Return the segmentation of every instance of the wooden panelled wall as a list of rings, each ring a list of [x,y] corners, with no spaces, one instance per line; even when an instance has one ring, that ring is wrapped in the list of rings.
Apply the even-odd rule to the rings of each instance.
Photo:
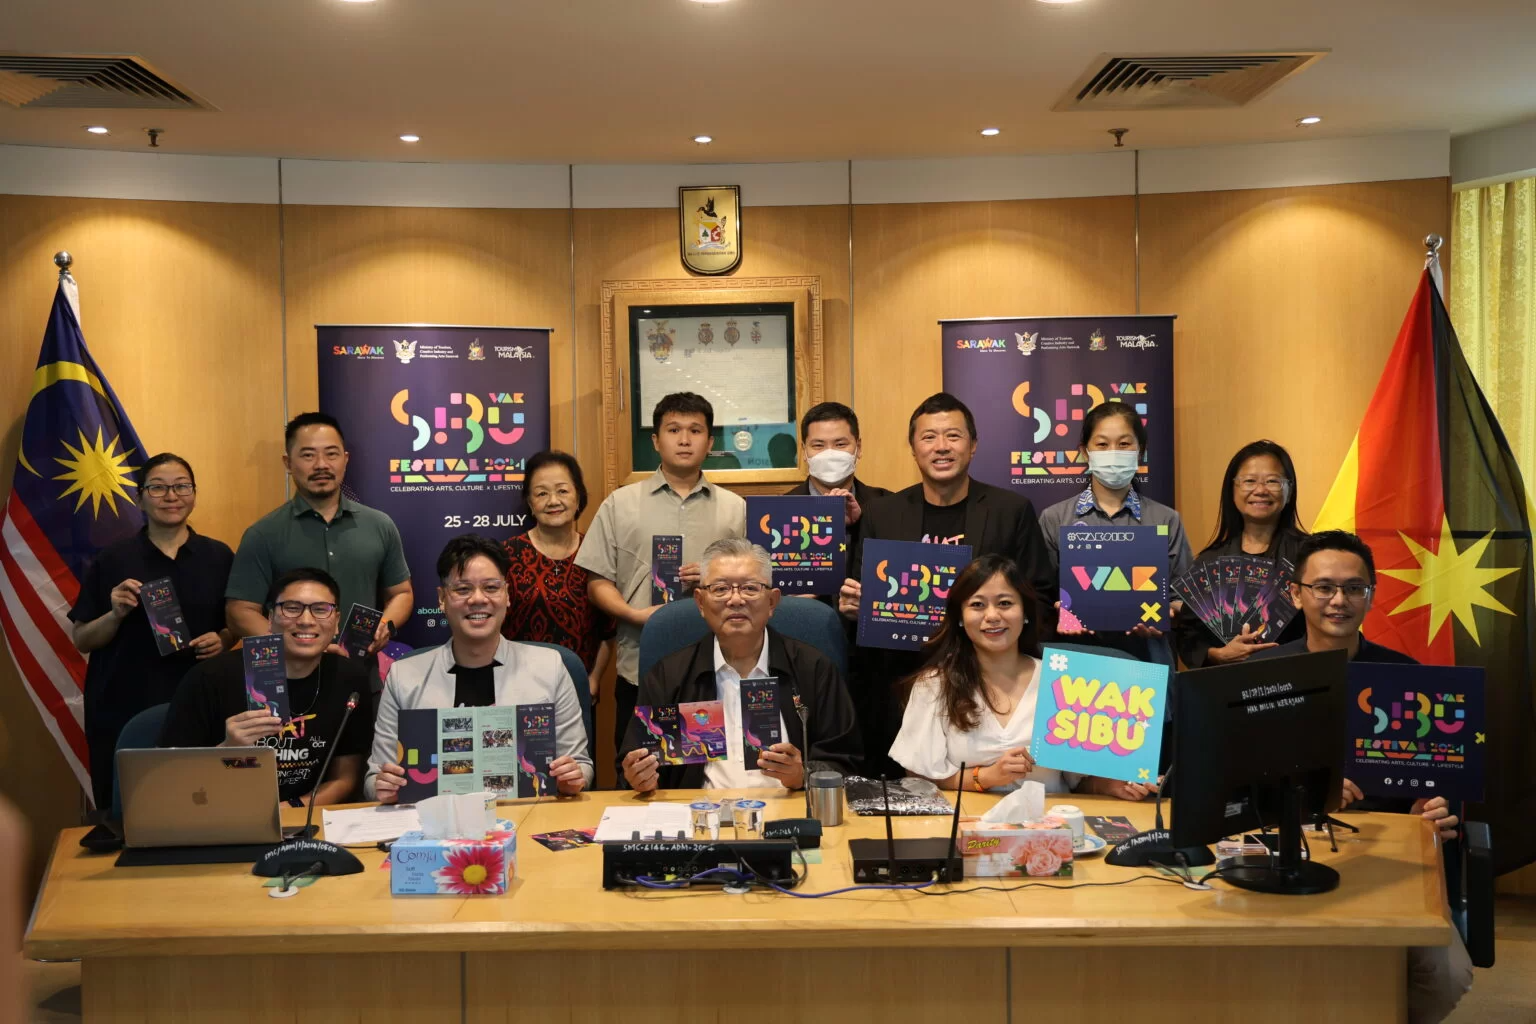
[[[245,524],[284,498],[280,433],[284,415],[312,407],[316,396],[315,322],[408,322],[552,326],[553,443],[573,449],[595,480],[601,451],[598,294],[602,280],[681,277],[673,210],[478,210],[267,206],[0,196],[0,356],[11,369],[1,380],[0,500],[7,492],[28,384],[53,292],[52,252],[65,247],[75,253],[86,339],[149,447],[177,450],[195,462],[201,488],[197,527],[234,545]],[[1296,455],[1303,515],[1314,516],[1363,411],[1415,285],[1423,235],[1449,232],[1449,187],[1445,179],[1151,196],[1140,199],[1141,309],[1176,314],[1177,494],[1195,543],[1210,534],[1220,476],[1231,450],[1252,437],[1273,436]],[[815,274],[823,280],[828,395],[854,402],[865,428],[864,478],[891,487],[916,481],[903,435],[910,408],[941,385],[937,319],[994,315],[1124,314],[1136,310],[1136,200],[1122,197],[854,207],[852,212],[853,274],[849,275],[850,214],[846,206],[747,208],[744,276]],[[32,821],[39,860],[56,829],[76,822],[79,803],[70,777],[6,657],[0,660],[0,787]]]

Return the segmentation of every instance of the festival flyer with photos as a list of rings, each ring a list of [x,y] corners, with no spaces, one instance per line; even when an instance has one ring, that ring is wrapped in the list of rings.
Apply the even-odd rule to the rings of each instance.
[[[509,799],[523,795],[520,791],[519,712],[522,707],[551,709],[553,705],[404,709],[398,712],[398,741],[406,782],[399,795],[400,803],[413,803],[440,794],[458,794],[490,791]]]
[[[1059,531],[1059,594],[1062,632],[1084,631],[1125,632],[1143,624],[1162,631],[1169,629],[1168,596],[1168,525],[1129,525],[1095,526],[1063,525]]]
[[[152,630],[158,651],[162,657],[172,654],[186,647],[190,642],[189,630],[171,578],[165,577],[143,582],[139,596]]]
[[[634,713],[641,723],[645,736],[645,745],[663,765],[701,764],[725,759],[727,752],[723,703],[718,701],[636,706]]]
[[[1169,667],[1134,660],[1046,647],[1043,652],[1030,752],[1037,765],[1066,772],[1156,785],[1170,678]]]
[[[1366,796],[1424,798],[1443,796],[1452,802],[1483,800],[1488,728],[1485,719],[1484,668],[1473,666],[1440,666],[1355,662],[1349,664],[1348,748],[1344,773]]]
[[[245,637],[242,644],[243,676],[248,708],[252,710],[267,709],[285,723],[291,716],[291,712],[284,649],[284,639],[282,633]]]
[[[940,628],[950,590],[957,575],[972,559],[969,545],[944,545],[890,540],[864,539],[857,640],[858,646],[918,650]]]
[[[833,595],[838,593],[846,576],[846,500],[835,496],[747,496],[747,539],[763,547],[773,561],[773,584],[785,594]]]
[[[682,586],[680,578],[683,537],[679,535],[654,535],[652,539],[651,604],[657,605],[670,603],[682,597]]]

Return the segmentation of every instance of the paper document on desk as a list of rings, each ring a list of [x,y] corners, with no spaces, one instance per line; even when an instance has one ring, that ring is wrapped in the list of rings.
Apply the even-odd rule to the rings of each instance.
[[[688,805],[673,803],[656,803],[637,807],[611,807],[604,811],[593,840],[597,842],[652,840],[657,838],[670,839],[688,839],[691,835],[691,815]]]
[[[325,841],[339,845],[353,845],[395,840],[408,831],[420,830],[421,826],[415,807],[410,805],[404,806],[381,805],[376,807],[321,811]]]

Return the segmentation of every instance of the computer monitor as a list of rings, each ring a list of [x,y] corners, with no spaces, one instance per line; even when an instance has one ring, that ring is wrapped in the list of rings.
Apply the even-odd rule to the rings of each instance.
[[[1239,865],[1222,869],[1219,876],[1237,887],[1286,895],[1325,892],[1338,886],[1338,873],[1331,868],[1302,859],[1302,823],[1340,806],[1346,738],[1347,652],[1341,650],[1255,660],[1179,673],[1173,688],[1175,747],[1171,840],[1174,847],[1204,846],[1231,835],[1279,827],[1279,842],[1273,856],[1240,858]]]

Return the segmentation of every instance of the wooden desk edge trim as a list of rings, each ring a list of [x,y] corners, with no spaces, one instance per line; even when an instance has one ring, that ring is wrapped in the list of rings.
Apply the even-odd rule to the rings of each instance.
[[[735,921],[658,930],[645,924],[557,930],[498,922],[469,925],[402,925],[396,930],[373,930],[351,927],[321,928],[299,931],[257,931],[158,936],[27,937],[22,952],[29,959],[186,955],[277,954],[340,952],[338,939],[360,949],[372,941],[391,952],[619,951],[635,948],[633,938],[643,935],[650,950],[760,949],[765,938],[789,935],[830,948],[987,948],[1155,946],[1170,943],[1201,947],[1379,947],[1444,946],[1450,942],[1449,925],[1402,925],[1326,930],[1315,927],[1160,927],[1156,925],[1092,928],[1066,923],[1017,928],[978,925],[974,920],[914,927],[897,921],[886,927],[772,923],[763,925]]]

